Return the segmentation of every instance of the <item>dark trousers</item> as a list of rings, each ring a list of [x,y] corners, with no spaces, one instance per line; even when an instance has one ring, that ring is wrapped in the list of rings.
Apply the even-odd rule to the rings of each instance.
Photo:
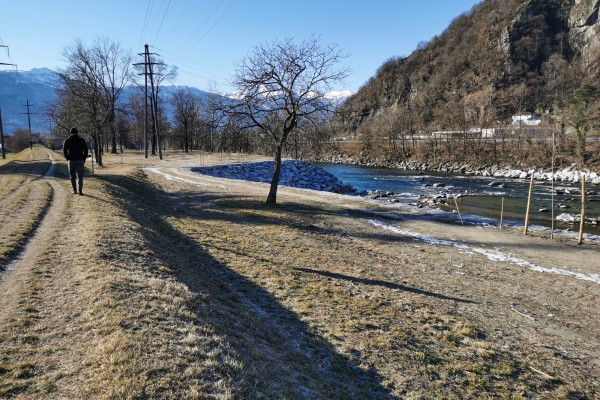
[[[85,160],[69,160],[68,163],[70,177],[73,189],[77,190],[76,182],[78,181],[79,192],[82,192],[83,182],[84,166]]]

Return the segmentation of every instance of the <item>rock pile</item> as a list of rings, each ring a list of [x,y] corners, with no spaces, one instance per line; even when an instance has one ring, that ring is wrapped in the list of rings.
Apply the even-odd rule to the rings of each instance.
[[[444,190],[442,192],[426,195],[421,195],[417,202],[406,203],[409,205],[416,206],[420,208],[427,206],[430,207],[435,207],[448,204],[451,204],[451,200],[467,195],[465,194]],[[385,199],[392,203],[399,203],[400,201],[395,193],[390,191],[370,190],[358,194],[373,199]],[[443,187],[443,183],[437,186],[434,184],[428,186],[439,187]]]
[[[554,219],[557,221],[568,224],[579,224],[581,220],[581,214],[562,213]],[[598,225],[600,222],[600,218],[591,218],[585,217],[584,224]]]
[[[307,162],[295,160],[287,160],[282,162],[279,184],[291,187],[324,191],[342,194],[357,194],[356,188],[346,185],[330,173]],[[270,183],[273,177],[274,169],[274,162],[260,162],[256,163],[234,164],[192,168],[193,172],[219,177],[257,182]]]

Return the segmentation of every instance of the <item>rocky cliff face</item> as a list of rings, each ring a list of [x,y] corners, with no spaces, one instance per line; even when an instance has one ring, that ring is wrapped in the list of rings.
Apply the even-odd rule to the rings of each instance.
[[[599,21],[600,0],[575,0],[575,4],[570,8],[569,17],[570,38],[573,45],[579,48],[584,58],[597,54],[600,50],[600,25]]]
[[[345,103],[343,118],[351,130],[373,122],[376,116],[403,107],[411,117],[411,128],[430,131],[458,129],[467,126],[480,126],[507,119],[515,112],[538,112],[546,115],[557,111],[555,106],[564,105],[571,93],[583,83],[597,84],[600,66],[600,27],[599,16],[600,0],[486,0],[475,6],[471,11],[456,18],[446,31],[405,58],[392,59],[381,66],[376,75]]]

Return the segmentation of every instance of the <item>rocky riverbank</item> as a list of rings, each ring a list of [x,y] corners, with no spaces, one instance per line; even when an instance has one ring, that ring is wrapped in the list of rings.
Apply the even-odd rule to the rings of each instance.
[[[333,175],[325,170],[306,162],[297,160],[287,160],[282,162],[282,169],[279,183],[284,186],[343,194],[359,195],[384,202],[395,203],[402,202],[396,193],[377,190],[358,193],[356,189],[345,184]],[[273,175],[274,163],[270,161],[251,163],[221,165],[206,167],[198,167],[192,168],[192,172],[218,177],[243,180],[255,182],[270,183]],[[421,208],[425,207],[436,208],[446,205],[454,206],[456,198],[478,194],[469,192],[458,192],[454,190],[445,188],[443,183],[432,183],[424,182],[423,186],[429,186],[440,189],[427,195],[421,195],[420,199],[407,205]],[[572,224],[579,223],[580,216],[570,214],[562,214],[555,219],[563,223]],[[598,224],[598,218],[586,218],[585,223],[594,225]],[[499,174],[490,176],[507,177],[503,170],[497,170]],[[568,189],[562,189],[556,188],[556,194],[565,194]],[[536,175],[536,179],[541,179],[540,172],[530,171],[527,176],[532,172]],[[577,195],[576,190],[572,188],[568,193]],[[526,172],[522,170],[520,175],[514,178],[525,178],[521,175]],[[595,192],[588,192],[588,194],[596,196]],[[502,184],[494,180],[490,185],[497,183]],[[517,169],[513,172],[516,176]],[[566,174],[562,176],[570,176]]]
[[[319,160],[321,162],[340,164],[358,165],[372,167],[420,171],[432,171],[470,175],[488,176],[502,178],[516,178],[525,179],[531,177],[532,172],[535,179],[542,180],[551,181],[554,174],[554,181],[561,182],[579,183],[584,176],[586,182],[596,185],[600,185],[600,176],[597,172],[587,169],[577,170],[577,165],[573,164],[565,168],[555,169],[553,175],[550,168],[539,168],[533,167],[525,169],[520,169],[509,166],[502,167],[497,164],[491,164],[477,165],[464,162],[445,162],[437,163],[413,161],[384,161],[373,160],[362,157],[346,157],[330,155]]]
[[[290,187],[323,191],[342,194],[357,194],[356,189],[350,186],[345,184],[333,175],[323,169],[303,161],[293,160],[287,160],[282,162],[279,184]],[[265,162],[221,165],[208,167],[200,167],[192,168],[193,172],[219,177],[266,183],[271,183],[274,171],[274,161]]]

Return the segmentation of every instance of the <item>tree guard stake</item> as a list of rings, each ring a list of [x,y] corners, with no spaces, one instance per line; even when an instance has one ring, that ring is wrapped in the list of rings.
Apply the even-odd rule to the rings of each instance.
[[[529,191],[527,206],[526,214],[524,231],[524,235],[527,235],[529,219],[531,201],[533,185],[534,175],[532,171],[531,177]]]
[[[583,175],[581,176],[582,182],[582,199],[581,214],[580,229],[579,233],[578,244],[581,245],[583,240],[583,231],[585,220],[585,176]]]
[[[464,226],[464,223],[459,209],[457,201],[457,197],[455,195],[454,199],[456,207],[461,223],[462,226]]]

